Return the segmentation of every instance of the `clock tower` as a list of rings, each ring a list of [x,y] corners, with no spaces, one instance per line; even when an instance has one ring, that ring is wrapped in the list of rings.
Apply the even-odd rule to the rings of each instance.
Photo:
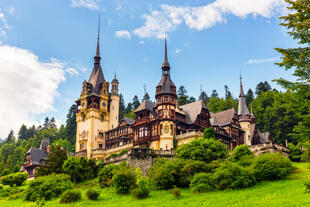
[[[94,60],[94,64],[93,69],[88,81],[84,81],[80,98],[76,102],[77,107],[76,112],[77,129],[76,140],[76,152],[82,152],[86,153],[87,158],[92,158],[92,150],[100,149],[105,150],[105,132],[110,129],[117,126],[118,122],[119,101],[118,88],[118,81],[115,76],[112,82],[112,86],[113,88],[112,93],[109,93],[109,82],[106,81],[103,74],[100,62],[101,59],[99,46],[99,28],[98,33],[96,53]]]

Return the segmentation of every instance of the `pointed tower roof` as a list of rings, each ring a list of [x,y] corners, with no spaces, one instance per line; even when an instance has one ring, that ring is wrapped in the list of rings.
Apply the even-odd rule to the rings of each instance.
[[[241,118],[246,118],[245,115],[249,115],[250,113],[246,104],[246,97],[243,90],[242,79],[241,74],[240,77],[240,87],[239,102],[238,111],[238,115],[240,115],[243,117]]]
[[[169,68],[170,70],[170,65],[168,61],[167,52],[167,48],[166,37],[165,39],[165,52],[164,61],[162,65],[162,68]]]
[[[91,74],[89,78],[88,83],[92,84],[92,92],[97,93],[95,94],[100,94],[100,90],[102,85],[105,81],[104,77],[100,63],[101,58],[100,55],[100,46],[99,42],[100,26],[100,15],[99,17],[98,32],[97,41],[96,54],[94,57],[94,66]]]
[[[162,94],[171,94],[176,95],[176,88],[170,77],[170,65],[168,61],[167,49],[167,45],[166,38],[165,39],[165,54],[164,61],[162,65],[162,76],[160,81],[156,87],[156,96]]]

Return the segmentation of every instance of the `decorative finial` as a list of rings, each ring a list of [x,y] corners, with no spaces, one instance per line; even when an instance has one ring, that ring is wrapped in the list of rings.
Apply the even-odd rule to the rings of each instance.
[[[116,80],[116,71],[114,77]]]
[[[165,32],[165,54],[164,61],[162,65],[162,67],[169,68],[170,68],[170,65],[168,61],[167,50],[167,43],[166,38],[167,40],[166,36],[167,36]]]
[[[99,46],[100,32],[100,13],[99,15],[98,28],[97,41],[96,56],[96,57],[100,57],[100,50]]]

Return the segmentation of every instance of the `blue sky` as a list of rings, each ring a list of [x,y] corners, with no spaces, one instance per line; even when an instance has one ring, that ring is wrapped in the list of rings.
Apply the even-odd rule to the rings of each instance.
[[[0,122],[0,137],[5,138],[11,128],[17,130],[22,123],[31,124],[38,124],[47,116],[56,118],[58,123],[64,123],[68,108],[80,95],[83,80],[87,80],[91,72],[95,52],[98,21],[98,15],[101,14],[100,43],[103,69],[106,80],[110,81],[116,71],[120,84],[119,88],[127,103],[136,94],[142,99],[144,85],[154,101],[155,86],[160,79],[164,48],[163,36],[166,31],[168,36],[168,56],[171,67],[171,76],[177,87],[184,85],[190,96],[199,97],[201,84],[209,96],[214,88],[223,96],[224,92],[224,85],[227,85],[236,98],[239,92],[239,75],[241,69],[245,90],[254,89],[258,82],[267,81],[275,88],[282,89],[270,80],[281,77],[292,79],[290,73],[274,65],[281,56],[272,48],[279,47],[294,47],[296,43],[290,38],[279,24],[278,16],[286,12],[283,0],[210,0],[206,1],[172,0],[165,1],[159,0],[125,0],[0,0],[0,113],[3,117]]]

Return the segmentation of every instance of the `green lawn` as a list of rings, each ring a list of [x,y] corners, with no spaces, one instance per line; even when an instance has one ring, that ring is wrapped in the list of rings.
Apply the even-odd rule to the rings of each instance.
[[[286,179],[284,180],[269,182],[263,182],[258,184],[253,187],[241,190],[215,192],[202,194],[194,194],[188,189],[182,190],[180,199],[175,199],[171,194],[166,191],[153,191],[148,198],[140,200],[135,199],[131,195],[125,196],[118,195],[111,189],[103,189],[98,201],[88,201],[85,195],[87,189],[97,184],[96,180],[91,181],[77,185],[76,187],[80,189],[83,197],[82,201],[71,204],[59,204],[59,199],[51,201],[47,201],[45,206],[74,206],[78,207],[87,206],[97,206],[114,207],[118,206],[129,207],[162,207],[193,206],[221,206],[233,206],[237,207],[244,206],[266,207],[271,206],[281,207],[304,206],[310,206],[310,194],[304,193],[305,189],[304,183],[310,180],[310,173],[308,169],[309,163],[293,163],[298,169]],[[21,199],[22,198],[14,199],[10,198],[0,198],[0,207],[25,206],[36,206],[36,204],[32,202],[26,202]]]

